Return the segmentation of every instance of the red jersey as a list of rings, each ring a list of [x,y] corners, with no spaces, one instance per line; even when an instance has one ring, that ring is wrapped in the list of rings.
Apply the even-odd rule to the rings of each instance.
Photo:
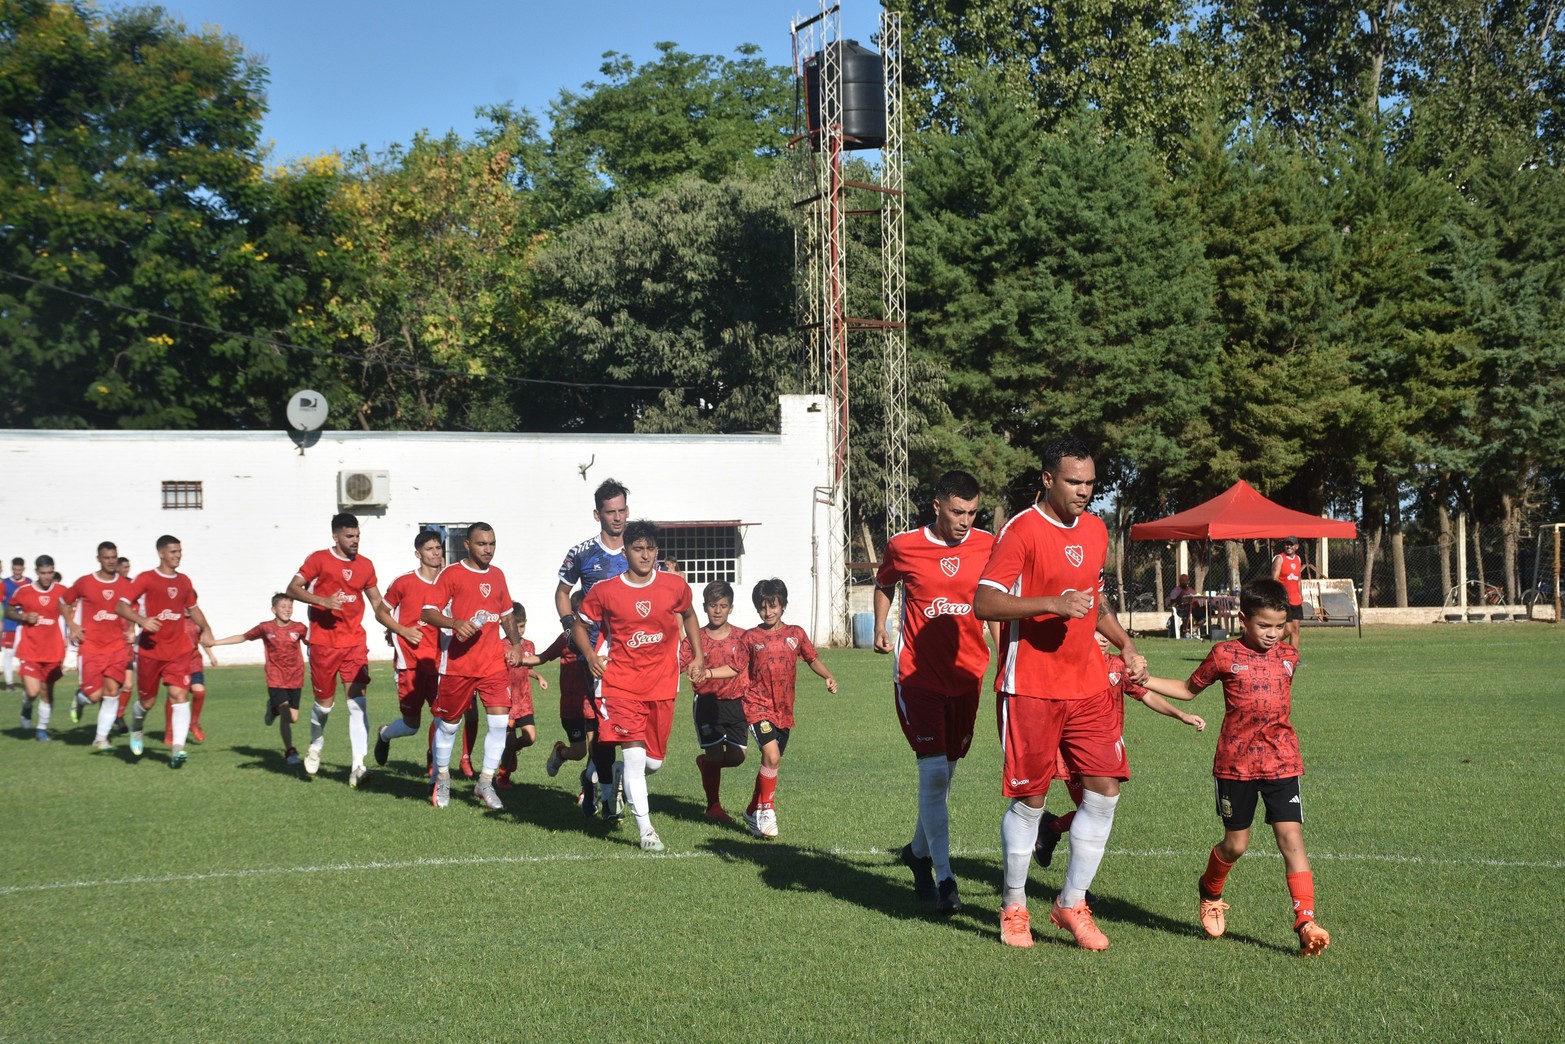
[[[73,597],[80,609],[80,624],[83,634],[82,646],[84,651],[119,653],[125,641],[125,633],[129,622],[117,615],[116,608],[120,601],[126,597],[132,585],[131,581],[116,574],[112,579],[105,581],[95,572],[79,578],[71,588]]]
[[[142,630],[138,640],[138,649],[153,659],[170,661],[189,656],[194,647],[184,625],[186,610],[197,605],[197,594],[190,579],[180,572],[170,576],[154,568],[139,574],[122,598],[133,605],[141,603],[141,615],[160,621],[158,631]]]
[[[1302,605],[1302,591],[1300,582],[1302,575],[1303,563],[1300,556],[1283,553],[1276,556],[1273,561],[1274,573],[1286,589],[1289,605]]]
[[[347,597],[339,610],[330,610],[312,605],[308,606],[310,625],[309,641],[312,646],[338,648],[368,647],[363,622],[365,603],[364,590],[378,585],[373,564],[366,556],[358,555],[351,559],[343,557],[333,547],[310,553],[297,573],[312,594],[322,597],[329,597],[340,592]]]
[[[500,621],[513,612],[513,603],[504,575],[499,568],[492,566],[482,572],[465,560],[445,568],[437,580],[426,592],[425,607],[437,609],[454,619],[472,621],[480,630],[470,638],[463,640],[451,635],[441,655],[440,672],[444,675],[484,678],[506,671],[505,648],[500,636]]]
[[[512,711],[513,716],[533,713],[531,676],[533,668],[525,665],[514,667],[507,665]],[[523,655],[536,655],[535,645],[529,640],[523,639],[519,646]]]
[[[36,613],[39,619],[33,624],[22,623],[16,651],[17,659],[27,663],[63,663],[65,656],[65,644],[61,625],[64,607],[72,601],[72,587],[56,582],[45,590],[33,581],[15,591],[7,604],[16,606],[26,613]]]
[[[898,684],[942,695],[970,694],[978,689],[989,663],[990,651],[984,633],[985,624],[973,614],[972,606],[978,583],[995,543],[992,533],[971,529],[960,544],[952,545],[938,538],[928,526],[892,536],[874,583],[887,591],[902,583],[901,624],[894,652],[894,676]]]
[[[259,640],[263,641],[266,685],[272,688],[293,689],[302,688],[304,677],[303,645],[307,642],[305,625],[297,621],[280,624],[273,619],[259,623],[244,633],[245,640]]]
[[[628,571],[594,585],[583,600],[580,616],[587,623],[601,625],[597,654],[608,659],[602,681],[602,695],[648,701],[673,701],[679,686],[678,644],[682,630],[682,614],[692,608],[693,598],[688,582],[673,574],[657,570],[645,585],[632,584]]]
[[[1238,639],[1216,644],[1188,680],[1187,687],[1196,694],[1220,680],[1224,691],[1225,708],[1214,759],[1213,776],[1226,779],[1283,779],[1304,774],[1298,736],[1291,725],[1291,683],[1299,656],[1293,646],[1280,642],[1264,653],[1250,648]]]
[[[750,668],[745,697],[746,716],[749,722],[769,721],[779,728],[792,728],[794,721],[795,682],[797,661],[813,662],[819,657],[803,628],[790,624],[783,624],[770,630],[758,626],[745,632],[749,644]]]
[[[1093,594],[1092,606],[1084,617],[1075,620],[1053,615],[1003,623],[995,691],[1027,697],[1072,700],[1098,695],[1108,686],[1105,662],[1095,638],[1107,545],[1106,528],[1096,516],[1084,514],[1068,527],[1052,519],[1037,505],[1013,517],[1000,534],[980,582],[1022,598],[1056,597],[1081,590]]]
[[[398,623],[406,627],[417,627],[424,635],[418,646],[409,645],[401,636],[393,636],[396,669],[404,670],[438,662],[444,636],[439,628],[422,620],[422,612],[437,581],[427,581],[415,570],[403,574],[394,579],[383,595],[383,600],[393,612]]]
[[[704,627],[699,630],[704,666],[709,669],[720,666],[735,668],[736,676],[732,678],[709,679],[694,688],[697,694],[711,695],[720,700],[741,699],[747,686],[750,660],[750,647],[748,632],[730,624],[728,634],[722,638],[713,637],[712,632]],[[692,651],[688,639],[681,639],[678,663],[681,670],[687,669],[692,660]]]

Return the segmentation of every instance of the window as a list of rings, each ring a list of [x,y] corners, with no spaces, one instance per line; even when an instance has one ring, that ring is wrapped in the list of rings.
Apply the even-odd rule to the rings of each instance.
[[[168,510],[199,510],[203,508],[203,490],[201,481],[162,481],[162,508]]]
[[[738,587],[742,578],[740,562],[743,553],[742,522],[682,522],[658,523],[662,534],[660,556],[666,564],[670,559],[677,560],[679,571],[697,593],[704,584],[714,580],[724,580]]]
[[[467,557],[464,545],[471,523],[445,523],[425,522],[420,524],[420,530],[429,529],[440,533],[444,541],[446,564],[455,564]]]

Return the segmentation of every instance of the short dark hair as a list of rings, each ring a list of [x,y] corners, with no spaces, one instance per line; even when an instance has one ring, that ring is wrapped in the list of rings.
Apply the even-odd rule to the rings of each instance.
[[[51,556],[45,554],[37,556],[34,563],[35,568],[52,567],[56,564]]]
[[[524,606],[520,602],[514,601],[512,602],[513,615],[516,619],[522,622],[526,622],[527,618],[527,614]]]
[[[1064,458],[1091,460],[1092,451],[1085,441],[1075,436],[1062,436],[1054,439],[1045,444],[1042,451],[1042,471],[1056,472]]]
[[[769,578],[758,582],[754,587],[752,593],[752,601],[757,611],[768,602],[776,601],[780,606],[786,607],[788,600],[788,594],[786,584],[778,578]]]
[[[181,543],[180,539],[172,535],[164,534],[157,539],[156,544],[156,549],[160,551],[168,546]]]
[[[628,488],[613,478],[606,478],[597,488],[594,493],[595,508],[600,511],[608,500],[618,497],[628,497]]]
[[[623,535],[624,546],[627,548],[637,540],[647,540],[654,549],[661,546],[659,529],[655,523],[646,519],[638,519],[627,523]]]
[[[570,596],[570,603],[573,613],[580,609],[586,595],[586,591],[578,587]]]
[[[19,555],[10,560],[12,565],[21,565],[25,566],[25,559]]]
[[[1286,612],[1289,606],[1287,590],[1281,582],[1268,578],[1252,580],[1242,588],[1240,598],[1240,611],[1246,618],[1263,609]]]
[[[97,551],[100,553],[105,550],[115,551],[117,554],[117,546],[113,542],[105,541],[98,544]]]
[[[478,521],[473,523],[468,527],[467,532],[469,539],[473,533],[479,531],[486,531],[492,534],[495,532],[494,527],[486,522]]]
[[[275,608],[279,601],[294,601],[293,597],[285,592],[276,592],[271,596],[270,605]]]
[[[732,604],[734,600],[734,592],[732,586],[725,580],[713,580],[703,587],[703,605],[709,605],[716,601],[725,598]]]
[[[333,533],[346,529],[360,529],[359,519],[353,513],[341,512],[332,517],[330,526]]]
[[[129,558],[121,555],[117,560],[117,564],[129,564]]]
[[[940,476],[934,487],[934,498],[944,501],[952,499],[973,500],[980,496],[980,486],[977,479],[969,473],[961,470],[951,470]]]
[[[416,535],[413,542],[413,546],[416,551],[421,549],[428,541],[432,539],[444,545],[444,538],[438,530],[430,529],[422,529]]]

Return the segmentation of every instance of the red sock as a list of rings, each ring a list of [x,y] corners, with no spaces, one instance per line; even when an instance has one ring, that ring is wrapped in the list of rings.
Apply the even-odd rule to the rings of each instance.
[[[117,718],[123,718],[128,708],[132,695],[129,687],[121,689],[118,699],[118,708],[116,714]]]
[[[721,767],[708,760],[705,755],[698,755],[696,760],[700,770],[703,787],[709,807],[716,807],[720,805],[720,779]]]
[[[204,703],[206,695],[204,687],[201,690],[191,689],[192,714],[192,718],[191,722],[192,726],[199,726],[201,713]]]
[[[477,718],[473,717],[464,717],[464,725],[462,739],[462,758],[470,760],[474,742],[477,734]]]
[[[1210,854],[1206,870],[1200,878],[1199,886],[1205,897],[1216,898],[1221,896],[1228,875],[1234,864],[1223,860],[1214,846]]]
[[[1073,810],[1062,816],[1056,817],[1052,824],[1052,828],[1058,835],[1063,836],[1069,832],[1071,824],[1077,811]]]
[[[1315,920],[1315,900],[1312,871],[1286,873],[1287,885],[1291,896],[1295,915],[1295,929],[1305,922]]]
[[[763,767],[758,771],[755,801],[757,808],[769,808],[774,804],[774,800],[777,781],[777,770]]]

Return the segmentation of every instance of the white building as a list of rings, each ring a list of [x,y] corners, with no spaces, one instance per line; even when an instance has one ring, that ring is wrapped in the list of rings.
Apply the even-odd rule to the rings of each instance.
[[[494,525],[498,547],[495,562],[530,615],[529,637],[542,647],[559,631],[553,600],[561,559],[570,547],[595,534],[592,493],[609,476],[628,486],[631,518],[650,518],[666,528],[663,555],[676,557],[697,595],[707,579],[728,579],[736,589],[736,623],[753,622],[748,590],[760,578],[781,577],[790,588],[789,618],[824,643],[831,633],[826,539],[829,507],[817,491],[830,485],[826,410],[821,396],[783,396],[779,434],[723,435],[590,435],[325,432],[302,452],[286,432],[85,431],[0,431],[0,556],[26,558],[50,554],[67,583],[95,568],[96,545],[113,540],[137,572],[156,566],[155,541],[164,532],[178,537],[202,607],[218,636],[240,632],[269,617],[269,596],[284,588],[309,552],[329,545],[331,515],[346,509],[360,518],[361,552],[374,562],[382,588],[415,565],[412,543],[416,531],[433,523],[459,534],[473,521]],[[260,663],[259,642],[218,650],[223,663]],[[371,658],[390,658],[380,630],[369,618]]]

